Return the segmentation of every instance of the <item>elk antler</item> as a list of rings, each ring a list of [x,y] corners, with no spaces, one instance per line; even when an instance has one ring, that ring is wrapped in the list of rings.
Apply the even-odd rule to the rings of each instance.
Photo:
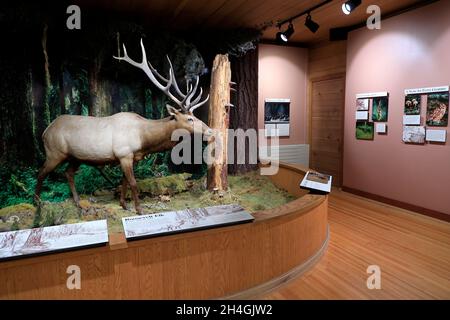
[[[185,112],[192,112],[199,107],[206,103],[209,98],[209,94],[204,101],[200,102],[203,92],[201,87],[199,94],[193,99],[197,90],[199,82],[199,75],[196,76],[194,87],[188,79],[186,84],[187,88],[187,93],[185,94],[181,91],[176,81],[175,75],[171,61],[168,56],[166,56],[170,67],[169,72],[169,78],[167,79],[158,72],[150,63],[147,59],[145,49],[142,38],[140,42],[142,51],[142,62],[139,63],[133,60],[128,56],[125,45],[123,43],[124,57],[113,57],[118,60],[123,60],[144,71],[153,84],[161,90]],[[172,85],[176,93],[182,99],[178,99],[171,92]]]

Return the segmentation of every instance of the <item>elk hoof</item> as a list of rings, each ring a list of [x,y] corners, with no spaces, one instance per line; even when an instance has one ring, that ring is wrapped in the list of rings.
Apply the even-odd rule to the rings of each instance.
[[[125,202],[121,202],[120,204],[123,209],[125,210],[129,210]]]
[[[138,215],[142,215],[143,213],[143,211],[141,207],[138,207],[137,206],[136,211]]]

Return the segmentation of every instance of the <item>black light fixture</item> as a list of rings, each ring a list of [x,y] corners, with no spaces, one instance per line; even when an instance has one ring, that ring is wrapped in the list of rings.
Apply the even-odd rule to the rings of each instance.
[[[292,23],[290,21],[288,28],[283,32],[278,32],[276,37],[278,41],[285,43],[288,42],[289,39],[295,31]]]
[[[319,25],[319,24],[313,21],[311,16],[312,15],[308,14],[305,21],[305,25],[312,33],[316,33],[320,26]]]
[[[315,5],[309,8],[302,12],[281,21],[278,21],[276,25],[280,30],[276,35],[277,42],[282,43],[287,43],[287,42],[294,32],[294,28],[292,24],[292,21],[304,15],[307,15],[305,22],[305,26],[312,32],[314,33],[320,28],[319,24],[312,20],[311,16],[311,12],[328,4],[334,0],[323,0],[322,2]],[[280,27],[289,22],[289,26],[286,31],[282,32]]]
[[[362,1],[360,0],[349,0],[342,4],[342,11],[345,13],[343,14],[349,15],[354,9],[360,5]]]

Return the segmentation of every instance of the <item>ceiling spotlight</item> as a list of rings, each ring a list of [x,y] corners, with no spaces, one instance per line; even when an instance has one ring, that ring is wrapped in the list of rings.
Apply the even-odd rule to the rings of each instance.
[[[319,24],[318,24],[312,20],[312,18],[310,14],[308,14],[305,21],[305,25],[312,33],[316,33],[316,32],[319,28]]]
[[[278,32],[276,38],[277,36],[277,40],[285,43],[288,42],[289,38],[291,37],[294,32],[294,28],[292,24],[293,23],[289,23],[289,25],[286,31],[282,32]]]
[[[347,15],[349,15],[354,9],[360,5],[362,1],[360,0],[349,0],[342,4],[342,11]]]

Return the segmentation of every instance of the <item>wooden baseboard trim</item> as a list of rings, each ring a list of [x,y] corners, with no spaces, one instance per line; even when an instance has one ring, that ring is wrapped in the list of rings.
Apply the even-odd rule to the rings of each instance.
[[[302,264],[277,277],[257,286],[248,289],[234,294],[218,298],[218,300],[241,300],[254,299],[275,290],[298,277],[303,274],[311,268],[318,262],[325,252],[329,242],[329,226],[327,226],[327,234],[326,238],[321,247],[312,257]]]
[[[450,214],[447,214],[418,206],[407,203],[400,201],[388,198],[374,194],[349,187],[343,186],[342,191],[350,193],[367,198],[373,200],[388,204],[394,206],[434,218],[448,222],[450,222]]]

